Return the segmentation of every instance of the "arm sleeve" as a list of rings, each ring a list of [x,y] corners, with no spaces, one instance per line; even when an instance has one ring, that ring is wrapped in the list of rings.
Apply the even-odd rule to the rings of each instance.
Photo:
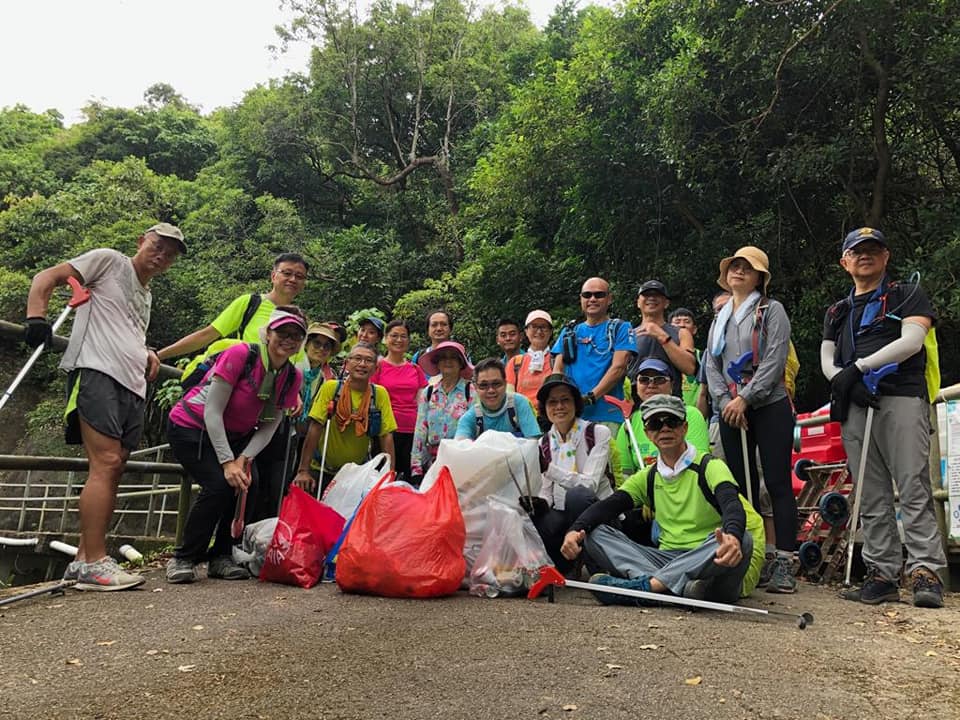
[[[272,439],[282,420],[282,415],[278,413],[275,418],[268,423],[261,426],[256,431],[251,437],[243,451],[242,454],[249,458],[254,458],[263,450]]]
[[[901,322],[901,336],[868,356],[856,361],[856,366],[863,372],[876,369],[888,364],[903,362],[920,351],[928,330],[922,325],[908,319]]]
[[[764,350],[763,356],[750,381],[741,389],[739,394],[751,406],[761,404],[770,397],[774,390],[783,383],[784,373],[789,347],[791,326],[785,310],[779,302],[771,300],[763,318],[764,327],[761,331]]]
[[[569,530],[574,531],[584,530],[589,532],[599,525],[609,521],[623,513],[628,512],[634,508],[633,498],[626,492],[618,490],[608,497],[591,505],[576,519]]]
[[[204,407],[204,426],[218,459],[221,464],[234,460],[235,458],[227,437],[223,420],[223,415],[233,390],[233,386],[219,376],[215,376],[210,384],[206,401]]]
[[[581,472],[571,472],[562,470],[552,463],[548,468],[546,474],[554,483],[566,489],[581,486],[587,487],[597,494],[602,482],[606,482],[605,472],[609,456],[610,440],[609,429],[602,425],[595,426],[596,441],[588,456]]]
[[[737,486],[730,482],[721,482],[714,489],[714,495],[721,509],[723,532],[733,535],[739,540],[743,539],[746,527],[746,514],[740,499]]]
[[[842,370],[835,365],[835,357],[836,345],[834,341],[825,339],[821,342],[820,351],[820,360],[821,370],[824,376],[828,381],[832,381],[833,377]]]

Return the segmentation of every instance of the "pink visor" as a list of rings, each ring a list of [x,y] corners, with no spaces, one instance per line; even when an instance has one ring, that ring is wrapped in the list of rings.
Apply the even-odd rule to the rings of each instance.
[[[272,314],[267,326],[268,329],[273,330],[285,325],[294,325],[300,329],[306,334],[306,323],[302,318],[294,314],[281,311],[276,311]]]

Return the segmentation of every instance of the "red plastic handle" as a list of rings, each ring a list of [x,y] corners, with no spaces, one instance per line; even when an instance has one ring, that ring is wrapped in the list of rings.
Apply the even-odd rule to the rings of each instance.
[[[632,413],[634,404],[631,399],[623,399],[623,400],[611,395],[604,395],[602,399],[621,410],[624,420],[628,420]]]
[[[75,308],[87,302],[90,298],[90,294],[89,290],[81,285],[77,279],[71,276],[72,277],[68,277],[67,281],[72,291],[72,296],[68,303],[68,307]]]
[[[542,566],[539,570],[539,578],[530,588],[527,597],[529,599],[535,599],[547,588],[551,586],[564,586],[566,583],[566,579],[554,566]]]

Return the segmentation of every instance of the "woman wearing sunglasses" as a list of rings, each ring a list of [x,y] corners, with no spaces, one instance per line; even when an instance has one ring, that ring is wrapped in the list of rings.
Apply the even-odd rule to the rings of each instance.
[[[616,445],[621,463],[622,475],[625,478],[641,470],[654,462],[658,454],[657,447],[646,434],[639,410],[640,404],[658,394],[671,393],[674,376],[674,370],[660,359],[648,358],[638,366],[638,372],[632,386],[633,400],[635,409],[629,420],[636,440],[636,449],[631,441],[625,422],[619,429],[616,440]],[[708,425],[702,414],[693,406],[688,405],[686,414],[688,429],[685,439],[701,452],[710,452]]]
[[[238,343],[222,352],[202,382],[189,390],[170,412],[167,434],[174,455],[201,488],[188,517],[182,540],[166,568],[167,582],[188,583],[197,580],[196,565],[209,557],[208,577],[232,580],[248,578],[248,571],[233,562],[231,528],[238,495],[246,492],[254,481],[253,460],[267,445],[280,424],[284,411],[297,406],[302,374],[289,360],[302,346],[306,333],[306,324],[297,307],[285,306],[274,309],[267,324],[260,329],[261,344]]]

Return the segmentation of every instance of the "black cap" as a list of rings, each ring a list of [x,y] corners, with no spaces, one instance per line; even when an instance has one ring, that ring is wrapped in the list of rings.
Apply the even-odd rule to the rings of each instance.
[[[638,291],[638,296],[652,292],[658,293],[670,300],[670,296],[664,284],[658,280],[648,280],[641,285]]]

